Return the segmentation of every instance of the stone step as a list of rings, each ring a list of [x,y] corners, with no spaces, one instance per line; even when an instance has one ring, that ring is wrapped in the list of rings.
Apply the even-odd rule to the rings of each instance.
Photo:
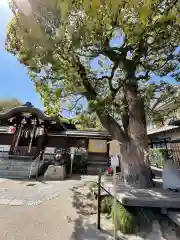
[[[6,165],[5,166],[9,165],[14,166],[19,166],[23,165],[24,166],[28,166],[32,164],[34,162],[32,161],[25,162],[23,161],[13,161],[10,160],[6,161],[0,161],[0,166]]]
[[[2,166],[0,166],[0,177],[7,177],[12,178],[10,177],[17,178],[28,178],[30,173],[30,169],[31,171],[31,175],[36,175],[37,170],[37,166],[33,166],[32,169],[30,165],[28,166],[9,166],[8,168],[4,168],[4,170]]]
[[[1,171],[2,169],[2,171],[6,169],[16,171],[29,171],[32,167],[32,169],[36,169],[38,167],[36,166],[31,166],[33,167],[29,166],[9,166],[6,168],[5,169],[2,165],[0,168]]]
[[[2,171],[0,169],[0,177],[13,178],[18,178],[16,179],[21,178],[29,178],[29,171],[10,171],[12,170]],[[31,176],[36,175],[36,172],[34,171],[32,171]]]
[[[99,166],[104,166],[104,167],[108,166],[107,162],[93,161],[88,161],[88,165]]]
[[[15,170],[23,170],[30,169],[32,166],[32,168],[36,168],[38,165],[37,164],[33,164],[31,167],[31,164],[27,165],[14,165],[8,164],[10,165],[7,164],[3,164],[5,165],[0,165],[0,170],[12,169]]]

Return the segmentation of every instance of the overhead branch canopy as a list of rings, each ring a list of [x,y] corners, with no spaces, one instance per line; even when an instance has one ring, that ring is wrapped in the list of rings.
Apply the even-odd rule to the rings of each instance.
[[[86,99],[92,112],[96,112],[104,125],[111,123],[119,128],[116,134],[123,135],[128,133],[131,121],[129,119],[132,108],[130,100],[127,96],[129,89],[142,101],[148,115],[153,115],[155,106],[165,100],[173,86],[167,81],[171,76],[175,81],[179,81],[180,57],[180,20],[179,16],[180,8],[180,3],[176,0],[171,1],[167,0],[162,1],[156,0],[134,0],[126,1],[108,0],[104,1],[98,0],[67,1],[57,0],[27,0],[27,5],[20,5],[20,1],[13,0],[11,6],[15,16],[9,24],[6,40],[6,49],[18,57],[20,62],[28,67],[30,76],[34,83],[44,102],[45,107],[55,114],[60,110],[62,102],[69,96],[76,95],[77,99],[83,95]]]

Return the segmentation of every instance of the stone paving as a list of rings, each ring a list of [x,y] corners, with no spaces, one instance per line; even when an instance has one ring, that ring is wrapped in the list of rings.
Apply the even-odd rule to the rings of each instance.
[[[47,240],[51,239],[56,240],[106,240],[111,239],[113,237],[104,232],[98,231],[96,227],[96,215],[91,212],[91,202],[87,196],[87,187],[84,187],[84,182],[89,181],[88,177],[86,178],[82,178],[78,179],[74,179],[56,182],[45,181],[47,182],[24,181],[0,179],[0,240]]]
[[[63,187],[63,183],[61,182],[53,182],[47,181],[43,182],[31,181],[22,181],[5,179],[1,179],[0,182],[0,205],[10,205],[14,206],[27,205],[31,206],[32,205],[38,205],[44,202],[44,201],[52,199],[58,197]]]
[[[17,206],[27,205],[29,206],[42,204],[44,201],[53,199],[59,196],[62,192],[64,188],[67,188],[71,186],[75,186],[80,183],[92,180],[94,179],[94,176],[85,176],[81,175],[83,176],[75,176],[75,180],[71,179],[63,181],[39,181],[17,180],[13,180],[2,178],[0,178],[0,205],[4,205]]]
[[[87,177],[76,178],[69,180],[54,182],[49,182],[24,181],[0,179],[0,240],[63,240],[113,240],[113,227],[112,222],[101,215],[101,227],[107,231],[98,231],[96,226],[97,216],[92,204],[92,200],[88,195],[88,190],[84,183],[87,181],[93,180],[92,177],[86,176]],[[158,237],[159,230],[144,238],[139,236],[118,234],[120,238],[118,239],[129,240],[141,240],[145,239],[154,240],[165,240],[169,239],[176,240],[180,238],[174,238],[174,235],[170,233],[167,238]]]

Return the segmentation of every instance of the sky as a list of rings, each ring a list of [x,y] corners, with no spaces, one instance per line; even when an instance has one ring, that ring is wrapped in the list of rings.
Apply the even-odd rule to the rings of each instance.
[[[23,102],[24,103],[28,101],[32,103],[35,107],[43,109],[43,105],[40,98],[37,93],[36,93],[32,82],[29,78],[27,74],[27,69],[17,61],[16,57],[11,54],[7,53],[4,48],[4,41],[6,34],[8,22],[9,22],[12,16],[12,14],[8,6],[8,0],[0,0],[0,99],[9,99],[16,98]]]

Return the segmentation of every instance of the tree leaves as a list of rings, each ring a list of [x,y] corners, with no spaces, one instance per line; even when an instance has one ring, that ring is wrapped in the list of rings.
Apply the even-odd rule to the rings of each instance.
[[[103,1],[99,0],[93,0],[89,1],[85,0],[73,0],[44,1],[40,0],[38,3],[32,2],[32,15],[28,16],[24,16],[17,10],[18,15],[10,22],[6,40],[6,47],[8,51],[16,55],[20,62],[28,67],[30,76],[36,85],[39,93],[44,100],[44,103],[49,112],[52,110],[53,114],[58,114],[61,103],[66,98],[73,95],[86,97],[89,102],[90,111],[100,110],[112,115],[112,110],[116,111],[114,115],[119,120],[125,108],[124,101],[125,96],[124,87],[128,80],[134,81],[134,84],[138,84],[138,90],[140,97],[144,97],[147,113],[150,109],[151,104],[156,99],[158,94],[159,101],[165,101],[161,94],[169,83],[163,83],[164,89],[159,92],[159,81],[154,78],[170,75],[179,81],[179,73],[180,67],[178,58],[180,41],[180,28],[178,12],[179,6],[179,1],[173,5],[171,1],[145,0],[132,0],[128,1],[108,0]],[[149,82],[152,75],[155,80],[154,83]]]
[[[69,8],[68,3],[68,1],[65,1],[65,0],[61,2],[60,6],[60,10],[61,18],[65,20],[65,19],[67,16]]]
[[[17,106],[19,106],[24,105],[17,99],[13,99],[5,100],[1,99],[0,102],[0,112],[5,112]]]

